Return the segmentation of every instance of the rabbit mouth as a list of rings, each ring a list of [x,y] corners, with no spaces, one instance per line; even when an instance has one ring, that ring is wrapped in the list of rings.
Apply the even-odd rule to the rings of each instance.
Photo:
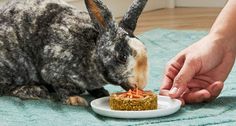
[[[124,90],[128,91],[130,89],[134,89],[136,86],[136,84],[132,84],[125,83],[121,84],[121,86]]]

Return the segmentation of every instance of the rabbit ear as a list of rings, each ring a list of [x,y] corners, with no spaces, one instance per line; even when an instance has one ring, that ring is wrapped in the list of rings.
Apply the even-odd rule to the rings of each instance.
[[[121,21],[120,20],[119,26],[123,28],[128,32],[132,34],[133,34],[134,30],[135,30],[137,21],[146,4],[148,0],[134,0],[130,7],[129,8],[128,12],[126,12],[126,13]]]
[[[89,13],[92,20],[95,25],[96,28],[100,30],[112,30],[110,29],[115,30],[113,29],[115,26],[114,21],[111,13],[105,5],[103,5],[103,3],[99,0],[85,0],[85,3]]]

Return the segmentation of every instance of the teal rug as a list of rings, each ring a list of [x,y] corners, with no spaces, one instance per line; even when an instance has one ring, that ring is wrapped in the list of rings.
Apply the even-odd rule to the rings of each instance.
[[[236,69],[234,69],[225,83],[224,89],[219,98],[210,103],[205,103],[194,105],[187,105],[175,114],[166,117],[149,119],[140,119],[136,120],[108,118],[96,114],[89,108],[68,106],[44,100],[33,101],[33,100],[23,101],[17,98],[11,97],[0,97],[0,126],[121,126],[125,125],[136,126],[159,126],[163,125],[184,126],[189,125],[193,126],[218,125],[227,125],[231,126],[236,125]],[[169,30],[161,29],[157,29],[143,34],[138,37],[145,42],[149,52],[150,72],[149,84],[146,89],[151,89],[157,93],[161,83],[162,76],[166,62],[178,52],[207,34],[206,32],[186,31]],[[110,92],[122,90],[121,88],[109,85],[105,87],[110,90]]]

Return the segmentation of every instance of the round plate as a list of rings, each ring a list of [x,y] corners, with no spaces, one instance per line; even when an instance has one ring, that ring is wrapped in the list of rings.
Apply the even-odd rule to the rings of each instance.
[[[150,118],[166,116],[172,114],[176,112],[180,109],[181,105],[181,101],[180,101],[176,99],[171,99],[170,97],[164,96],[158,96],[158,109],[156,110],[135,111],[127,111],[111,110],[109,106],[109,97],[105,97],[93,100],[91,103],[91,104],[93,111],[101,115],[109,117],[120,118]]]

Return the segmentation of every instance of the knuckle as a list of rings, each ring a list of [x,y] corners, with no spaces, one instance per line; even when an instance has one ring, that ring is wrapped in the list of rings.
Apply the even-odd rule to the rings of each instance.
[[[171,67],[170,63],[167,63],[165,69],[165,74],[168,75],[171,71]]]
[[[170,61],[166,64],[166,71],[168,71],[179,70],[178,64],[176,62]]]
[[[169,76],[170,73],[172,73],[172,68],[170,67],[166,69],[166,71],[165,75],[168,76]]]

